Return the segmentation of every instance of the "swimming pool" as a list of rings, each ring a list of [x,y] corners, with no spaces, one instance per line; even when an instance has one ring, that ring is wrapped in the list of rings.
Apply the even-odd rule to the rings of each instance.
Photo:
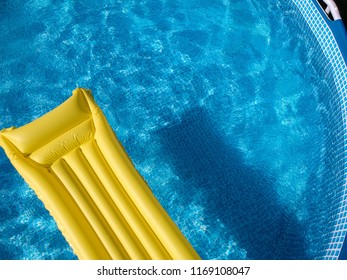
[[[327,96],[332,87],[330,74],[321,79],[322,63],[316,59],[319,55],[308,38],[308,30],[297,23],[298,10],[286,1],[184,1],[145,0],[141,1],[101,1],[96,4],[92,1],[75,2],[43,1],[20,1],[2,2],[0,8],[1,83],[0,127],[20,126],[50,110],[65,100],[75,86],[89,87],[134,163],[162,204],[201,256],[205,259],[304,259],[323,258],[326,250],[321,241],[330,234],[326,221],[331,218],[323,201],[327,195],[326,185],[333,188],[335,181],[334,151],[330,150],[328,145],[335,136],[331,129],[341,125],[339,111],[332,117],[330,113],[333,106]],[[74,255],[41,203],[17,174],[1,150],[0,157],[0,259],[75,259]]]

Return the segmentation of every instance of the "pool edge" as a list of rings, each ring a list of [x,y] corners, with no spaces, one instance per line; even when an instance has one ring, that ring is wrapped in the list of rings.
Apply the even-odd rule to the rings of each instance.
[[[337,193],[335,200],[328,198],[330,203],[334,203],[332,210],[330,214],[335,217],[334,224],[328,238],[329,242],[325,244],[324,253],[320,258],[329,260],[346,259],[347,251],[347,241],[346,237],[347,229],[347,68],[346,64],[347,52],[347,34],[342,20],[332,21],[328,18],[316,0],[293,0],[291,1],[299,11],[319,44],[325,60],[330,65],[324,66],[324,70],[331,69],[333,83],[337,91],[337,96],[335,101],[337,107],[340,112],[335,112],[342,115],[341,123],[342,127],[338,127],[338,131],[334,131],[338,136],[336,143],[332,142],[332,149],[336,151],[338,162],[340,167],[336,175],[336,179],[340,184],[335,188]],[[333,95],[330,99],[334,99]]]

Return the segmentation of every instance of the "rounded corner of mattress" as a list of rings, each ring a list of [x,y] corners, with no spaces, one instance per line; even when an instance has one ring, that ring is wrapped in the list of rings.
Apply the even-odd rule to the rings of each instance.
[[[4,146],[1,144],[3,144],[3,140],[4,138],[8,139],[7,138],[5,134],[9,132],[14,130],[15,128],[13,125],[12,127],[6,128],[0,130],[0,146]]]

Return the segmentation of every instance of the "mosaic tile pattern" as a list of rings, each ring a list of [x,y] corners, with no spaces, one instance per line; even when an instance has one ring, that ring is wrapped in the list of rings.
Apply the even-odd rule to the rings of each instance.
[[[326,227],[328,229],[327,233],[316,233],[322,234],[321,238],[323,239],[321,252],[318,258],[322,259],[333,260],[338,259],[346,236],[347,228],[347,67],[333,34],[327,23],[318,9],[320,9],[313,0],[292,0],[294,4],[298,9],[307,25],[309,26],[318,42],[317,46],[320,47],[324,57],[319,58],[323,77],[331,77],[330,83],[332,90],[327,97],[331,105],[331,110],[330,115],[332,119],[331,134],[329,138],[331,145],[330,161],[333,169],[332,178],[327,181],[326,189],[329,190],[326,194],[326,201],[321,201],[326,207],[325,219],[329,222]]]

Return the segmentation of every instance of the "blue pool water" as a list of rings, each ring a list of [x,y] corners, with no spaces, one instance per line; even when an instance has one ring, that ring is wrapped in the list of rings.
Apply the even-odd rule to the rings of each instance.
[[[326,163],[325,142],[328,131],[325,125],[326,105],[320,94],[330,90],[318,73],[312,49],[304,30],[297,27],[293,9],[286,5],[287,0],[271,1],[185,0],[99,1],[14,0],[0,2],[0,128],[23,125],[57,106],[67,98],[76,86],[86,87],[93,90],[95,98],[135,164],[159,200],[201,256],[206,259],[313,259],[322,250],[319,237],[324,231],[324,225],[313,224],[324,181],[323,174],[329,174],[329,167]],[[18,175],[1,149],[0,157],[0,259],[72,259],[76,258],[42,204]]]

